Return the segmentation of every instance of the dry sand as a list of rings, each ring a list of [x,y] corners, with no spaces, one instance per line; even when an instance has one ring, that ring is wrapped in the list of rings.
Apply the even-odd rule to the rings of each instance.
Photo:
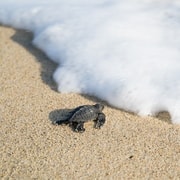
[[[113,108],[107,105],[104,111],[107,117],[107,122],[101,130],[94,129],[92,122],[85,124],[86,131],[82,134],[74,133],[69,126],[58,126],[52,125],[50,119],[56,118],[57,114],[57,109],[66,108],[72,108],[84,104],[93,104],[98,101],[96,98],[75,94],[61,94],[56,91],[56,86],[52,79],[52,74],[56,67],[43,53],[35,48],[31,45],[32,35],[27,32],[0,26],[0,127],[0,179],[164,179],[180,179],[180,126],[170,124],[168,114],[162,113],[157,118],[147,117],[140,117],[136,115]]]

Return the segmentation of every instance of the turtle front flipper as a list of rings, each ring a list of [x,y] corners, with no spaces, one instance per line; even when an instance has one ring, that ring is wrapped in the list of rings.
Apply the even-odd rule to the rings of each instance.
[[[95,127],[96,129],[100,129],[104,124],[106,120],[105,118],[105,114],[103,113],[99,113],[97,119],[95,120],[96,124],[95,122]]]
[[[75,132],[78,132],[83,133],[85,130],[84,126],[84,122],[72,122],[72,127]]]

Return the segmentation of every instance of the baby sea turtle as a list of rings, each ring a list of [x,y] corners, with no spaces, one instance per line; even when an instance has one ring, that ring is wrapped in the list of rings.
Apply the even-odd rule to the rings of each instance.
[[[71,124],[75,132],[85,132],[84,123],[90,120],[94,120],[96,122],[94,127],[98,129],[102,127],[105,122],[105,114],[101,112],[104,108],[105,107],[101,104],[96,104],[94,105],[86,105],[80,106],[76,108],[72,109],[67,109],[59,110],[58,120],[54,120],[53,123],[58,124]]]

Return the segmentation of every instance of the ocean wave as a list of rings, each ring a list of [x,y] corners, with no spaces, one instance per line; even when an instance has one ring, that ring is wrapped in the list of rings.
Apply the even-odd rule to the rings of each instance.
[[[6,2],[0,2],[0,22],[7,25],[32,31],[34,34],[33,44],[47,54],[50,59],[58,63],[59,65],[53,76],[60,92],[72,92],[83,93],[93,95],[105,100],[113,106],[137,113],[141,115],[155,115],[161,111],[169,111],[173,123],[180,123],[180,30],[180,3],[176,0],[156,1],[144,0],[143,2],[138,0],[99,0],[101,1],[74,0],[70,2],[63,0],[43,0],[27,2],[26,0],[6,0]]]

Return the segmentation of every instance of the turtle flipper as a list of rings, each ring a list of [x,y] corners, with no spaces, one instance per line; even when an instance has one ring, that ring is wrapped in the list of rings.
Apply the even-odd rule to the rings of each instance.
[[[69,122],[69,120],[73,114],[75,110],[76,109],[59,109],[61,110],[56,110],[52,112],[51,111],[50,118],[53,124],[57,124],[59,125],[64,124],[68,124]]]
[[[95,127],[96,129],[100,129],[104,124],[106,120],[105,118],[105,114],[103,113],[99,113],[97,119],[94,121],[96,122]]]
[[[72,122],[73,129],[76,133],[77,132],[83,133],[85,130],[84,126],[84,122]]]

